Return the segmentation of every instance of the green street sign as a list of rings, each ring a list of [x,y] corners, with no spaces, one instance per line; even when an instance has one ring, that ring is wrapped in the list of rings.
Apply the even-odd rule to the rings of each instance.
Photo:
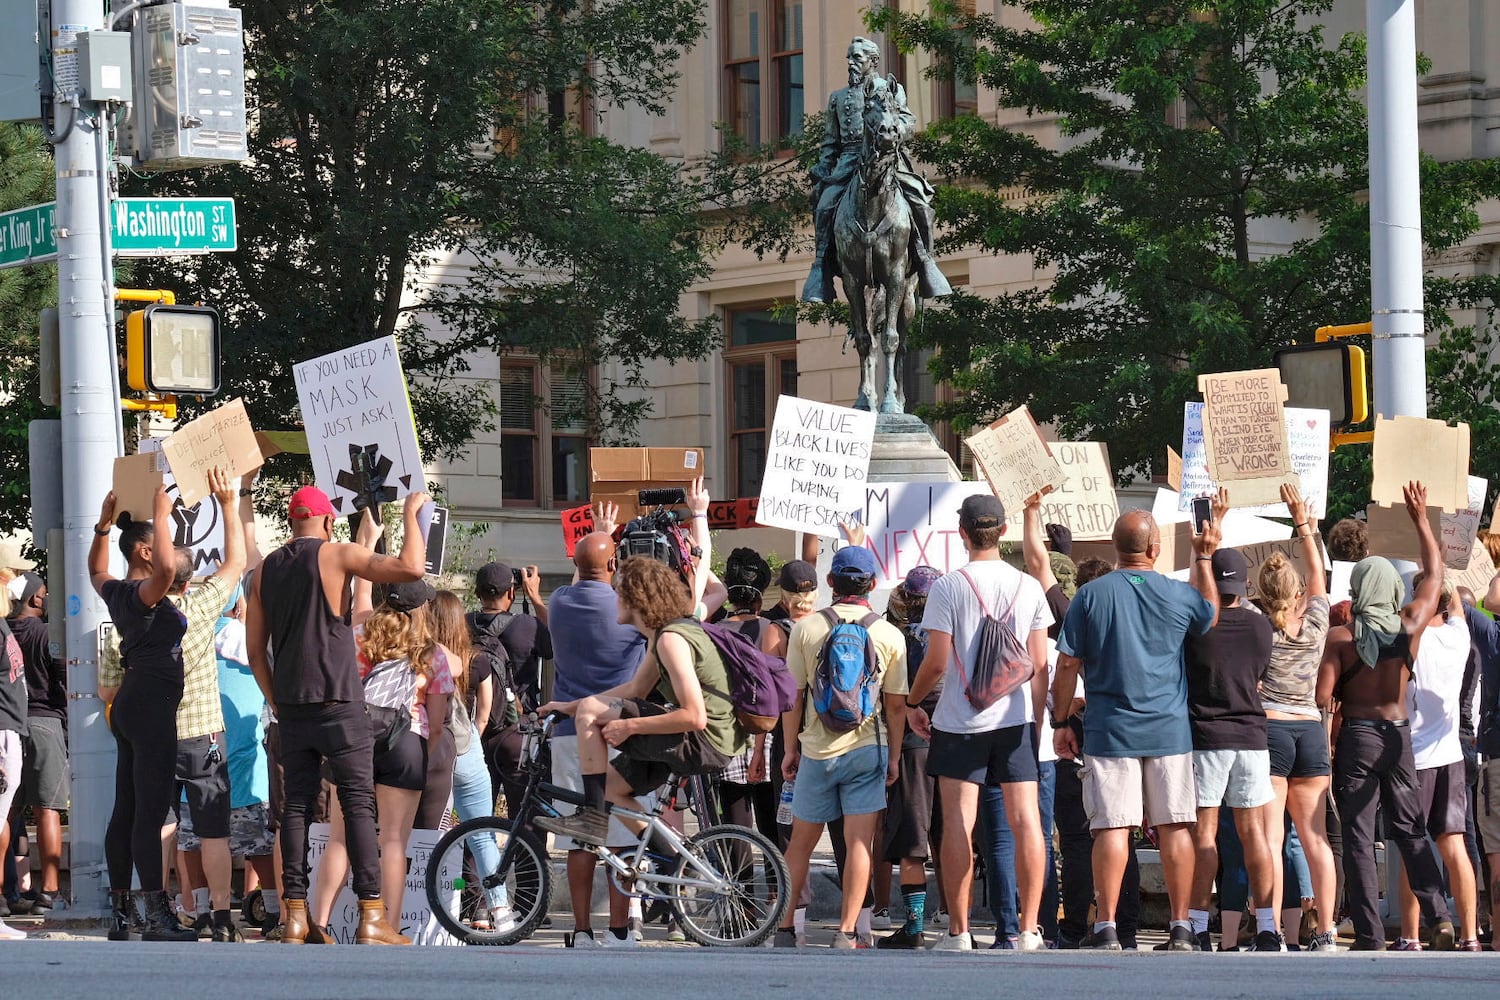
[[[137,257],[234,251],[237,247],[234,201],[230,198],[123,198],[115,201],[111,207],[113,249],[117,255]]]
[[[148,257],[235,251],[237,244],[234,201],[230,198],[121,198],[111,204],[112,246],[117,256]],[[0,269],[54,261],[57,255],[55,223],[56,202],[50,202],[0,214]]]
[[[0,268],[12,267],[55,260],[57,252],[55,232],[55,201],[44,204],[23,208],[0,214]]]

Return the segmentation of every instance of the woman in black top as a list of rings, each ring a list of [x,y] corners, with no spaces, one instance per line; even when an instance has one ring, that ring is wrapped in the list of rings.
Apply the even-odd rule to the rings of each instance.
[[[88,561],[92,585],[104,600],[119,638],[125,677],[110,709],[110,724],[118,745],[114,810],[106,830],[105,845],[114,923],[109,933],[110,940],[128,940],[134,911],[130,891],[132,866],[138,872],[148,920],[141,939],[151,941],[196,941],[196,930],[180,927],[166,900],[160,834],[175,790],[176,712],[183,693],[184,669],[180,643],[187,627],[183,614],[165,598],[180,569],[171,529],[172,498],[158,487],[152,524],[134,522],[124,527],[118,543],[129,567],[124,581],[109,574],[108,540],[114,520],[116,497],[112,491],[105,497]],[[191,573],[191,560],[182,560],[187,572]]]

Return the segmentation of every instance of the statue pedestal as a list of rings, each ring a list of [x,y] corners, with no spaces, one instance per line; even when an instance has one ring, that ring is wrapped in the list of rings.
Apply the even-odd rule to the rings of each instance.
[[[948,454],[940,445],[924,421],[914,414],[879,414],[877,423],[868,475],[868,482],[957,482],[963,478]]]

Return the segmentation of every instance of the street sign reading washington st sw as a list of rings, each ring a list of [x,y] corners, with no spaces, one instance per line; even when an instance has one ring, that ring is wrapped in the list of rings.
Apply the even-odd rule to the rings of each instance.
[[[234,251],[237,247],[234,201],[229,198],[122,198],[110,205],[113,249],[120,256],[155,256]],[[55,201],[0,214],[0,269],[56,260]]]

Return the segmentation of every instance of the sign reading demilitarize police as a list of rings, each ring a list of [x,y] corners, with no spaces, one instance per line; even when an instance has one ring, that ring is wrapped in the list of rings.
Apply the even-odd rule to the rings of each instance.
[[[864,505],[864,491],[876,425],[875,413],[783,395],[778,398],[756,519],[760,524],[838,538],[838,522],[844,518],[858,518]]]
[[[344,514],[425,490],[425,480],[405,378],[394,337],[386,337],[297,364],[294,373],[316,484],[328,494],[335,509]]]

